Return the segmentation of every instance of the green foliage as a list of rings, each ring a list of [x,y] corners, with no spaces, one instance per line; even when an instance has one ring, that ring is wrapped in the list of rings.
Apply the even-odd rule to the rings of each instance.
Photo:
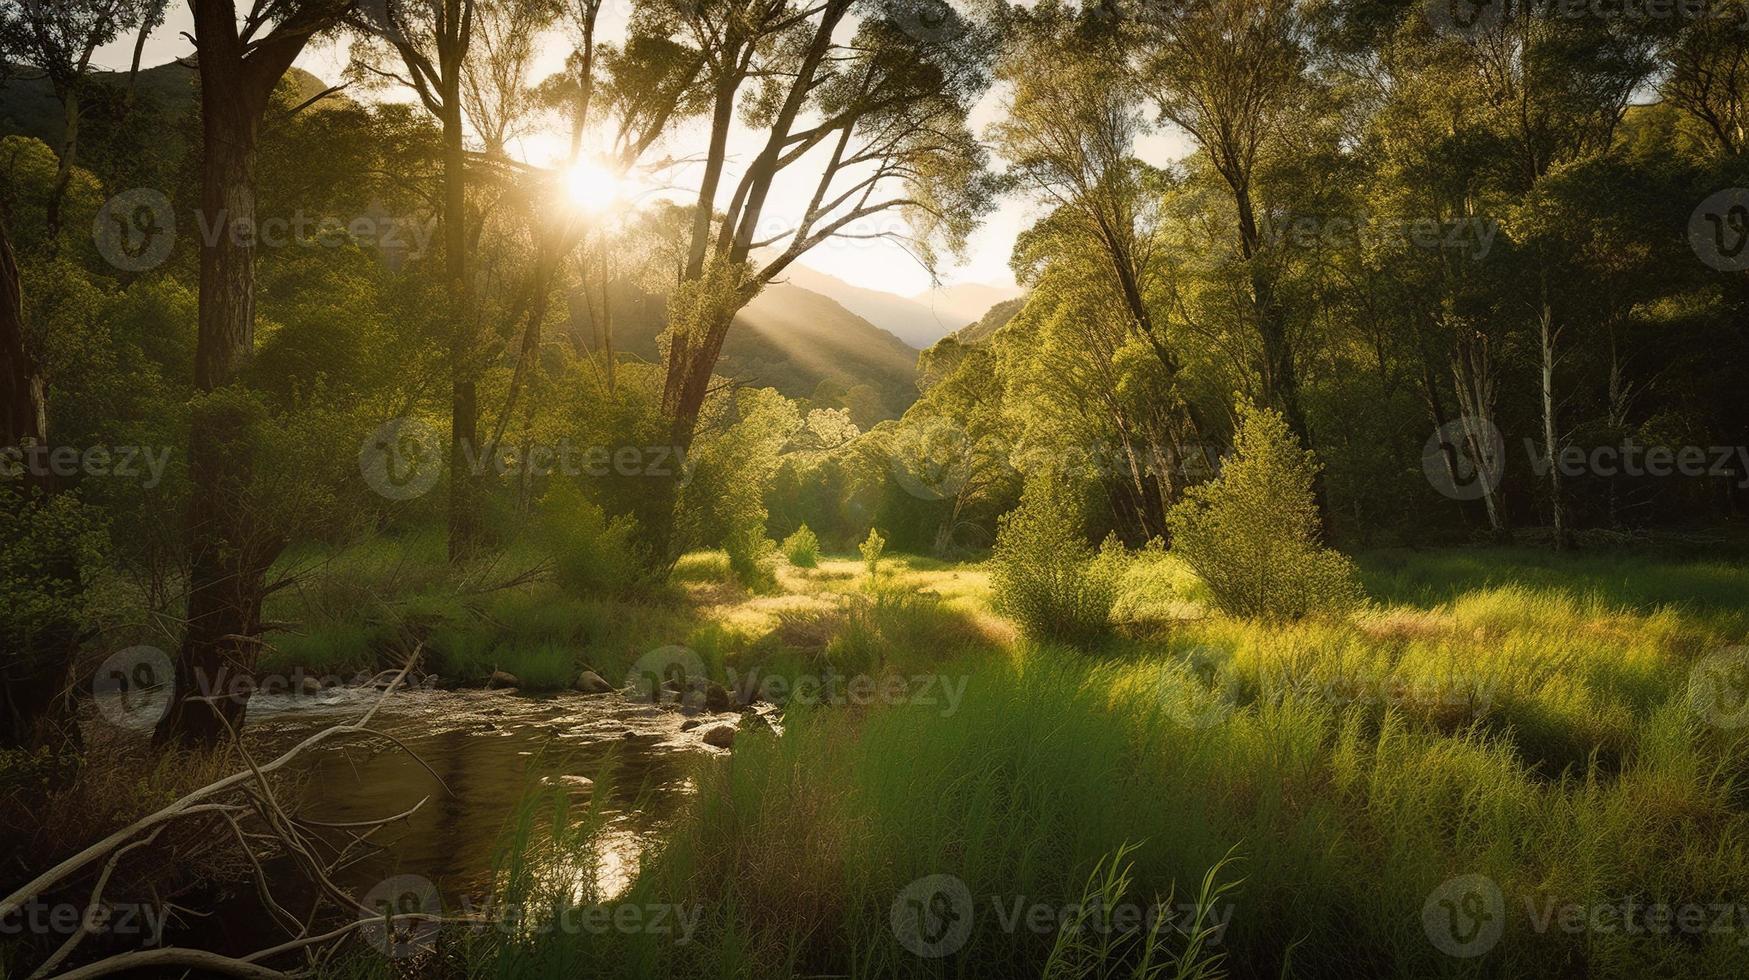
[[[1097,551],[1084,539],[1082,514],[1075,498],[1060,481],[1040,477],[1028,483],[1019,507],[1001,519],[994,553],[990,563],[994,606],[1014,619],[1024,634],[1036,639],[1082,645],[1096,643],[1108,634],[1125,557],[1122,546],[1112,537]]]
[[[807,525],[804,524],[782,542],[781,550],[790,564],[800,568],[813,568],[817,566],[819,558],[819,539]]]
[[[0,479],[0,595],[5,596],[4,613],[0,615],[0,668],[10,674],[16,669],[34,667],[19,661],[40,651],[44,641],[64,641],[80,634],[87,614],[87,592],[91,576],[99,566],[105,542],[100,517],[70,494],[43,494],[12,478]]]
[[[779,465],[780,451],[801,423],[795,404],[771,389],[737,392],[733,398],[720,399],[708,406],[712,416],[687,461],[689,467],[680,505],[680,539],[688,550],[698,547],[720,546],[728,553],[732,573],[748,588],[768,589],[774,580],[777,546],[767,538],[765,496]]]
[[[375,668],[377,659],[373,646],[374,632],[370,624],[358,621],[319,623],[306,629],[271,638],[258,666],[263,672],[288,673],[298,667],[315,674],[350,675]]]
[[[1160,915],[1138,924],[1124,921],[1119,910],[1139,904],[1140,896],[1132,895],[1135,844],[1125,843],[1097,862],[1072,913],[1059,926],[1055,943],[1040,974],[1045,979],[1128,975],[1137,980],[1217,980],[1227,975],[1221,964],[1227,954],[1215,951],[1224,928],[1220,913],[1242,881],[1221,881],[1232,854],[1209,868],[1182,922]],[[1178,911],[1173,893],[1149,907]]]
[[[635,527],[633,520],[625,516],[609,518],[600,506],[589,500],[571,483],[556,483],[542,498],[533,538],[554,562],[556,582],[567,591],[580,595],[595,595],[624,591],[639,580],[641,565],[633,546]]]
[[[745,587],[757,591],[767,591],[775,586],[777,546],[766,536],[762,526],[733,529],[725,538],[723,543],[731,575]]]
[[[1312,452],[1301,448],[1278,413],[1240,403],[1236,409],[1240,423],[1234,451],[1224,462],[1219,478],[1191,489],[1168,516],[1174,554],[1195,570],[1208,586],[1218,607],[1230,615],[1271,619],[1297,618],[1315,611],[1339,611],[1357,604],[1362,597],[1351,561],[1319,544],[1319,519],[1313,489],[1318,467]]]
[[[871,527],[867,536],[859,547],[859,552],[862,558],[868,578],[872,582],[878,578],[879,564],[886,542],[877,529]]]

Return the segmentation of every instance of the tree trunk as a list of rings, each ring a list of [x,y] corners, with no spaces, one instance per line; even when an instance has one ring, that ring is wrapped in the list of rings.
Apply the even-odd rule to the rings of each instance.
[[[80,623],[58,622],[23,640],[21,648],[0,652],[0,748],[30,749],[75,744],[80,740],[69,694],[69,665],[79,641]],[[21,273],[4,225],[0,223],[0,367],[0,446],[20,447],[44,444],[46,436],[45,383],[25,340]],[[18,486],[6,489],[4,507],[23,507],[26,514],[39,503],[46,502],[52,489],[47,475],[27,469]],[[79,569],[71,552],[41,556],[46,576],[78,585]]]
[[[1558,551],[1566,550],[1569,545],[1569,530],[1566,525],[1562,494],[1561,474],[1558,464],[1560,453],[1557,438],[1554,379],[1555,348],[1558,332],[1554,324],[1554,311],[1547,295],[1547,285],[1545,279],[1540,319],[1540,388],[1544,444],[1544,462],[1548,474],[1554,549]]]
[[[189,472],[193,490],[189,518],[190,574],[187,622],[176,665],[175,687],[170,708],[157,729],[156,740],[210,748],[243,723],[259,640],[263,581],[281,545],[254,525],[249,489],[254,467],[249,420],[235,406],[217,403],[195,411],[191,428]],[[211,393],[238,383],[254,351],[254,254],[252,229],[255,221],[254,167],[260,110],[245,85],[239,62],[203,48],[199,63],[203,140],[201,160],[201,205],[207,221],[219,228],[219,234],[202,238],[199,262],[199,326],[195,382],[200,392]],[[226,5],[196,5],[197,29],[203,42],[235,31]]]
[[[1459,486],[1462,480],[1459,468],[1458,448],[1447,435],[1446,429],[1451,421],[1440,396],[1432,361],[1423,347],[1421,362],[1420,382],[1429,414],[1440,440],[1440,450],[1451,487]],[[1463,506],[1467,515],[1473,512],[1471,507]]]
[[[478,437],[478,406],[473,364],[473,325],[466,261],[467,239],[465,219],[465,151],[459,98],[447,98],[442,122],[444,150],[443,173],[443,219],[451,336],[449,353],[452,388],[450,459],[450,490],[448,524],[450,561],[457,561],[477,553],[481,542],[477,509],[478,483],[472,464]]]
[[[20,271],[4,224],[0,224],[0,364],[5,368],[0,373],[0,437],[7,447],[43,441],[46,431],[46,407],[44,381],[26,344]]]
[[[77,91],[71,82],[60,95],[64,111],[64,134],[54,183],[45,208],[46,248],[51,256],[57,253],[62,222],[62,209],[70,183],[77,152],[81,110]]]
[[[1286,316],[1277,301],[1274,281],[1261,265],[1262,241],[1249,188],[1243,183],[1233,183],[1232,190],[1238,215],[1241,253],[1248,266],[1261,350],[1259,370],[1263,396],[1268,404],[1279,409],[1289,429],[1304,448],[1311,449],[1313,445],[1303,408]],[[1331,514],[1325,477],[1321,468],[1314,479],[1313,489],[1320,518],[1321,534],[1329,535]]]
[[[609,282],[605,274],[605,264],[603,265],[600,285],[602,309],[601,328],[601,337],[606,388],[610,395],[616,393],[617,381],[615,357],[613,345],[613,322]]]
[[[1467,336],[1460,339],[1454,351],[1452,360],[1456,392],[1465,424],[1465,435],[1472,457],[1476,461],[1482,489],[1481,496],[1493,539],[1504,542],[1510,535],[1500,494],[1497,470],[1483,469],[1503,465],[1504,459],[1488,459],[1489,449],[1500,449],[1494,443],[1498,430],[1493,421],[1495,391],[1492,365],[1485,337]]]

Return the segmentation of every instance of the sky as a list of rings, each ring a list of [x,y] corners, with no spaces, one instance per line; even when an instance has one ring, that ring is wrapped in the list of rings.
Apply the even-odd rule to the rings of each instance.
[[[814,247],[801,262],[858,286],[909,296],[927,291],[932,284],[929,272],[899,245],[887,240],[835,240]],[[1044,213],[1042,207],[1022,193],[1003,199],[971,238],[963,260],[944,256],[938,274],[942,287],[973,282],[1012,288],[1015,280],[1007,264],[1017,235]],[[186,4],[173,2],[165,24],[148,40],[141,64],[149,68],[193,53],[191,15]],[[296,64],[330,84],[340,80],[348,61],[348,42],[342,39],[319,42],[307,48]],[[799,179],[778,182],[766,209],[768,229],[779,230],[786,218],[793,220],[806,206],[814,181]],[[559,131],[526,133],[510,147],[530,163],[546,165],[556,160],[565,144]],[[1139,157],[1159,165],[1184,154],[1185,142],[1175,133],[1149,135],[1137,148]],[[724,182],[723,203],[758,146],[753,134],[741,132],[730,143],[729,176]],[[598,38],[611,42],[622,37],[632,0],[606,0],[598,26]],[[531,74],[531,84],[561,69],[569,44],[557,35],[544,45]],[[686,156],[690,146],[702,146],[706,132],[702,122],[680,128],[655,155]],[[126,70],[132,58],[133,37],[125,37],[98,51],[95,61],[101,68]],[[992,90],[975,109],[969,120],[975,132],[981,132],[999,110],[1002,93]],[[356,99],[412,99],[411,93],[382,92],[347,93]],[[663,184],[683,186],[696,177],[682,170],[663,175]],[[681,197],[678,192],[651,191],[647,193]]]

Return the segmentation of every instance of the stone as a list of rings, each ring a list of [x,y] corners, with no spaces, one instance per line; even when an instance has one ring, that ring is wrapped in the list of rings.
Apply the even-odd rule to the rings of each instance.
[[[733,725],[723,724],[703,730],[702,740],[705,744],[726,749],[732,746],[736,733],[736,729]]]
[[[575,684],[576,690],[589,694],[602,694],[614,691],[614,687],[593,670],[584,670],[578,678]]]
[[[729,692],[721,685],[713,682],[707,686],[705,696],[705,706],[707,710],[714,712],[725,712],[731,709],[732,702]]]
[[[767,715],[756,710],[749,709],[742,716],[741,722],[743,727],[750,731],[762,731],[775,734],[777,730],[771,719]]]

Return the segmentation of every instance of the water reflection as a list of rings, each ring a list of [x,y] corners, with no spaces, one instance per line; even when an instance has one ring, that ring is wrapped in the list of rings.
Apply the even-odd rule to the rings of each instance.
[[[405,820],[383,829],[373,838],[383,849],[341,870],[335,882],[355,895],[392,875],[419,875],[435,884],[447,910],[490,902],[494,861],[514,825],[518,805],[542,787],[562,789],[579,810],[602,790],[594,808],[607,823],[595,837],[595,854],[577,855],[570,867],[545,870],[573,883],[580,899],[590,888],[605,899],[623,891],[636,874],[640,855],[690,790],[689,767],[700,754],[720,752],[699,742],[699,728],[681,731],[690,718],[678,711],[632,702],[616,694],[525,696],[512,691],[412,690],[394,693],[374,719],[372,727],[398,738],[433,771],[383,741],[358,739],[345,747],[312,751],[295,790],[299,814],[308,820],[339,824],[379,819],[427,802]],[[247,739],[258,760],[270,758],[323,727],[355,720],[380,694],[372,689],[340,688],[314,696],[260,695],[251,701]],[[550,842],[551,821],[534,820],[533,845]],[[298,875],[287,865],[275,877],[289,886]]]

